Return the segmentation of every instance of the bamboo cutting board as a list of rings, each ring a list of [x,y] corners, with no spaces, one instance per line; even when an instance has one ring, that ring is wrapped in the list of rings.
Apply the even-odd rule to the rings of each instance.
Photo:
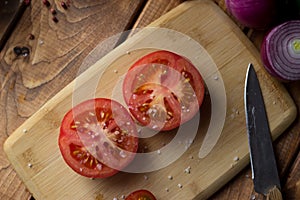
[[[286,90],[276,81],[269,76],[261,66],[259,55],[256,49],[240,30],[212,1],[207,0],[187,1],[150,25],[157,28],[149,28],[140,31],[117,48],[94,64],[85,72],[60,92],[12,134],[5,143],[4,148],[10,161],[30,191],[36,199],[107,199],[120,198],[135,190],[144,188],[150,190],[160,199],[204,199],[210,196],[249,163],[249,155],[245,124],[243,96],[245,74],[248,63],[252,62],[256,68],[265,99],[273,138],[277,137],[289,126],[296,116],[296,109]],[[157,49],[167,49],[184,55],[194,63],[203,76],[206,83],[208,93],[200,112],[200,121],[195,120],[190,123],[200,122],[195,137],[183,154],[177,159],[161,169],[149,172],[131,173],[121,172],[111,178],[95,180],[82,177],[70,170],[61,157],[57,142],[60,123],[64,115],[72,106],[74,102],[94,97],[107,97],[122,101],[120,94],[120,81],[130,65],[141,56]],[[176,132],[156,135],[144,142],[150,147],[146,150],[150,152],[168,145],[173,139]],[[190,174],[184,171],[190,166]],[[172,176],[171,181],[167,176]],[[84,96],[80,92],[85,91]],[[163,150],[160,156],[164,156]]]

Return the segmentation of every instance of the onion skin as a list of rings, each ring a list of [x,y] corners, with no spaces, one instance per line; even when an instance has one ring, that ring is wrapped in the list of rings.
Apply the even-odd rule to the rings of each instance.
[[[274,0],[225,0],[225,3],[228,11],[243,25],[250,28],[263,30],[271,26],[274,22],[276,18],[276,1]]]
[[[269,73],[275,77],[281,80],[286,81],[293,81],[300,80],[300,20],[292,20],[281,24],[272,29],[265,37],[262,44],[261,49],[261,56],[264,66]]]

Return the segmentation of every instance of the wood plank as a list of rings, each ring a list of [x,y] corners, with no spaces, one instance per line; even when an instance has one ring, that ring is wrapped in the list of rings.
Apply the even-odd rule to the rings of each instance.
[[[51,98],[86,68],[80,69],[81,63],[91,50],[100,42],[110,37],[127,29],[135,15],[139,15],[138,11],[145,1],[125,0],[121,1],[113,0],[98,1],[94,0],[83,3],[79,0],[73,0],[68,10],[61,9],[60,1],[55,1],[48,0],[57,11],[58,23],[54,23],[49,9],[44,6],[41,1],[31,1],[31,6],[28,7],[6,45],[0,55],[0,111],[1,115],[0,126],[0,144],[2,146],[6,138],[19,126],[42,106],[47,101]],[[30,194],[12,168],[8,161],[1,147],[0,154],[0,199],[28,199]],[[16,45],[29,47],[30,51],[30,56],[26,58],[15,56],[12,50]],[[115,38],[110,45],[105,47],[106,52],[109,52],[117,42],[119,38]],[[33,34],[35,38],[31,41],[28,37],[29,34]]]
[[[299,199],[300,193],[300,153],[298,153],[298,155],[296,159],[296,161],[293,165],[291,169],[286,183],[284,188],[283,193],[286,199],[292,200],[296,200]]]
[[[142,181],[144,174],[127,174],[121,173],[109,179],[93,181],[78,176],[71,171],[62,160],[59,153],[56,140],[60,123],[59,120],[71,106],[74,82],[60,92],[13,134],[6,143],[6,151],[20,175],[31,190],[39,199],[45,199],[49,193],[51,198],[56,199],[62,196],[62,192],[66,195],[71,195],[75,198],[95,198],[95,195],[102,195],[106,198],[110,199],[121,194],[127,194],[137,188],[147,188],[153,191],[161,199],[171,198],[176,199],[183,199],[206,198],[214,192],[240,171],[249,161],[243,109],[243,92],[244,76],[236,76],[236,74],[245,74],[247,65],[250,59],[256,67],[266,101],[267,111],[270,116],[270,126],[275,139],[291,122],[295,116],[295,108],[292,101],[287,94],[282,85],[268,75],[262,68],[257,50],[223,12],[210,1],[188,1],[151,25],[180,31],[202,44],[209,53],[218,68],[225,85],[228,104],[225,126],[219,141],[211,153],[203,159],[195,159],[190,161],[193,171],[193,176],[185,175],[181,168],[187,164],[186,157],[182,157],[173,164],[161,170],[149,173],[150,179],[158,182]],[[117,69],[121,76],[134,60],[152,50],[145,46],[147,42],[164,45],[161,49],[175,45],[174,51],[178,51],[186,56],[193,62],[197,62],[194,49],[189,46],[181,45],[176,46],[174,42],[182,42],[179,38],[157,34],[162,34],[156,30],[148,32],[142,31],[130,38],[118,48],[106,56],[80,76],[81,81],[80,88],[85,88],[93,77],[97,79],[97,74],[107,66],[109,67],[105,72],[109,76],[103,76],[103,81],[99,85],[103,87],[96,90],[97,96],[110,97],[107,92],[112,90],[119,76],[113,75],[113,69]],[[177,180],[185,186],[178,193],[177,182],[172,182],[171,189],[168,193],[161,189],[168,184],[167,173],[172,173]],[[197,158],[200,145],[204,135],[198,134],[196,141],[187,153]],[[218,82],[212,80],[216,72],[211,65],[209,73],[204,76],[209,89],[212,83],[216,89]],[[203,66],[210,64],[209,63],[196,65],[200,71],[204,70]],[[217,89],[215,91],[210,90],[211,99],[215,93],[221,91]],[[235,156],[241,158],[238,162],[232,163]],[[28,170],[28,162],[35,164]],[[21,133],[24,128],[31,134]],[[44,148],[34,144],[37,140]],[[206,130],[203,124],[199,131]],[[49,156],[49,148],[54,149]],[[200,59],[207,60],[207,55]],[[155,143],[161,143],[161,141],[154,140]],[[228,37],[218,37],[223,34]],[[184,40],[185,44],[190,40]],[[142,47],[147,48],[138,51]],[[130,54],[125,53],[129,50]]]
[[[157,19],[161,16],[166,13],[180,4],[186,0],[167,0],[169,1],[163,0],[148,0],[143,10],[139,16],[137,20],[132,28],[133,30],[136,29],[142,28],[148,25],[152,22]],[[134,34],[135,32],[136,31],[132,31],[130,35],[130,36]]]

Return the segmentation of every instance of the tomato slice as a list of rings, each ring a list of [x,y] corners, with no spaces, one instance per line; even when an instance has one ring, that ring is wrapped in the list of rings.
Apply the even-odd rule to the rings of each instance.
[[[135,191],[128,195],[125,199],[126,200],[156,200],[155,196],[149,191],[147,190],[138,190],[136,191]]]
[[[186,122],[192,118],[198,111],[204,98],[205,86],[202,76],[196,68],[190,61],[183,57],[174,53],[167,51],[156,51],[141,58],[132,65],[126,75],[123,84],[123,94],[125,101],[128,106],[131,113],[134,117],[141,125],[149,127],[156,130],[170,130],[176,128],[181,124]]]
[[[59,140],[59,147],[62,155],[66,163],[76,172],[86,177],[101,178],[112,176],[125,167],[132,161],[138,148],[138,143],[137,132],[135,124],[129,113],[122,105],[115,101],[103,98],[97,98],[95,99],[87,100],[72,108],[64,117],[60,129]]]

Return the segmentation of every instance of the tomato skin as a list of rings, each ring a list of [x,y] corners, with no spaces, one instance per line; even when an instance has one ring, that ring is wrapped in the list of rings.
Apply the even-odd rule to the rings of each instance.
[[[96,98],[80,103],[67,112],[62,121],[58,141],[59,148],[63,158],[69,167],[82,176],[93,178],[104,178],[109,177],[115,174],[131,162],[138,148],[138,144],[137,131],[134,123],[129,113],[122,105],[115,101],[103,98]],[[120,166],[116,168],[111,167],[111,165],[104,164],[106,160],[102,160],[98,159],[98,154],[92,154],[89,150],[92,148],[101,153],[105,150],[103,146],[99,141],[98,138],[104,138],[103,140],[109,147],[117,152],[121,150],[133,153],[125,157],[118,157]],[[97,127],[98,129],[93,130],[89,127]],[[122,137],[122,141],[118,141],[116,140]],[[116,115],[112,110],[117,110]],[[112,156],[114,154],[109,154],[106,157]],[[123,127],[120,123],[126,124]],[[88,148],[88,144],[92,144]],[[93,144],[97,144],[94,148]],[[116,135],[116,131],[119,133]]]
[[[156,51],[144,56],[135,62],[129,69],[125,77],[123,84],[123,93],[124,99],[133,117],[142,125],[157,130],[171,130],[188,121],[197,113],[203,101],[205,92],[205,85],[201,75],[197,69],[188,59],[169,51],[162,50],[160,51]],[[155,105],[160,108],[160,119],[150,116],[149,113],[154,110]],[[192,94],[189,96],[186,94]]]
[[[125,200],[156,200],[155,196],[149,191],[144,189],[140,190],[138,190],[133,192],[126,197]]]

